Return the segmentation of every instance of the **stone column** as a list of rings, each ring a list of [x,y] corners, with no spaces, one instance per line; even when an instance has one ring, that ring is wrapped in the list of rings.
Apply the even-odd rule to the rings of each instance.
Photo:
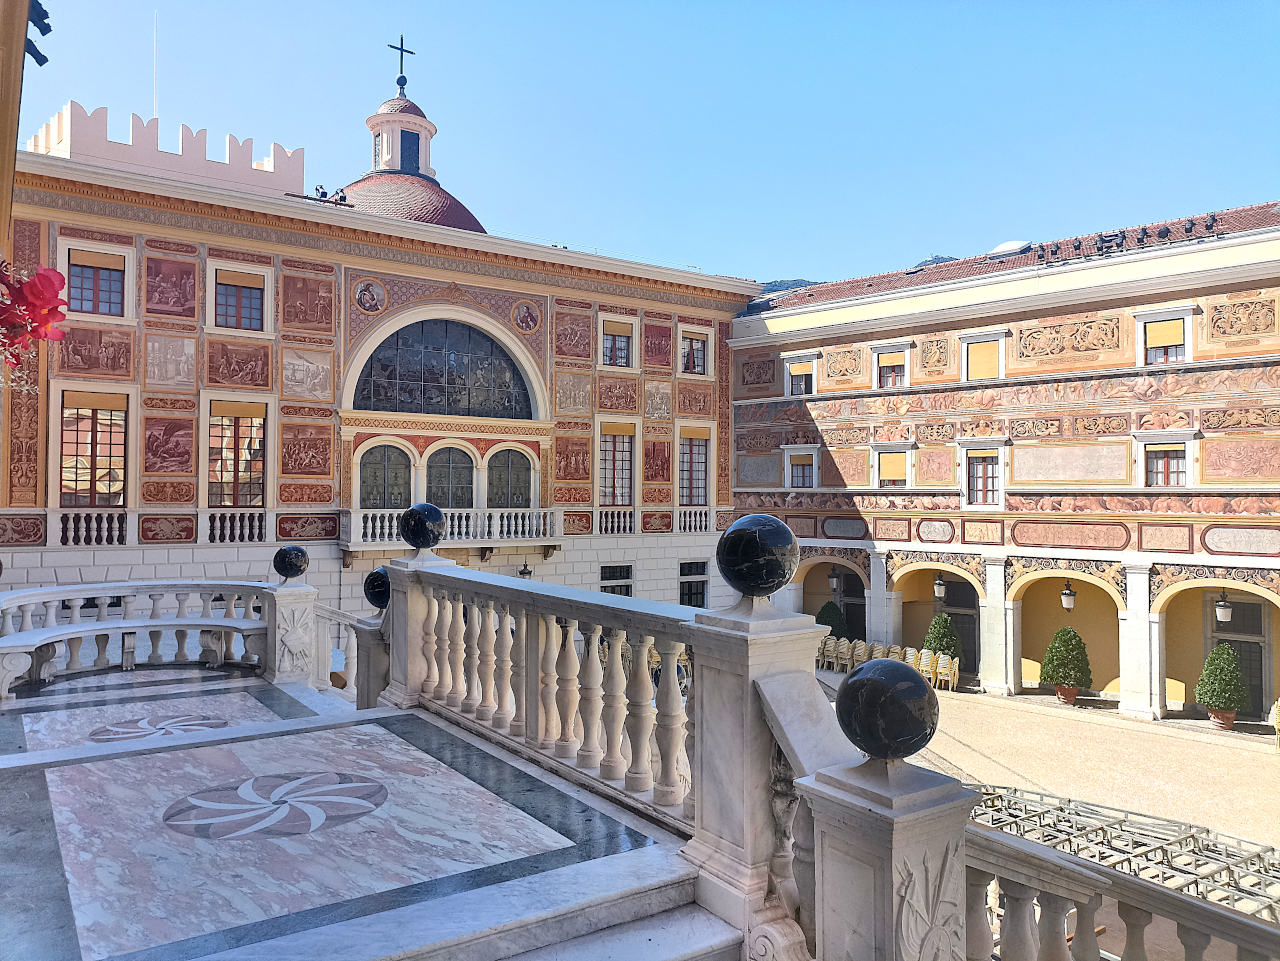
[[[383,620],[383,629],[388,632],[390,662],[388,684],[377,700],[379,705],[404,709],[417,706],[428,670],[422,643],[424,623],[431,607],[422,584],[418,580],[419,572],[445,567],[455,567],[454,562],[443,559],[430,550],[421,550],[416,557],[393,559],[386,564],[391,590],[391,599]]]
[[[1125,565],[1127,608],[1119,614],[1120,710],[1124,713],[1150,719],[1159,718],[1163,710],[1163,672],[1158,651],[1153,649],[1149,603],[1150,564]],[[1161,676],[1157,684],[1157,672]]]
[[[1006,654],[1007,636],[1006,620],[1007,610],[1005,587],[1005,557],[985,557],[985,597],[980,604],[979,622],[979,674],[980,682],[985,690],[1006,694],[1014,693],[1010,680],[1008,659]]]
[[[884,552],[872,550],[869,552],[870,570],[870,581],[866,595],[867,635],[865,639],[869,645],[874,642],[888,644],[890,614],[887,587],[887,577]],[[900,600],[898,605],[900,625]]]
[[[1004,625],[1005,629],[1005,639],[1003,653],[1005,675],[1008,694],[1013,695],[1021,693],[1023,689],[1021,634],[1022,625],[1021,614],[1022,601],[1006,601],[1004,605],[1005,611]]]
[[[1152,660],[1153,682],[1156,699],[1153,705],[1159,719],[1168,716],[1166,673],[1166,614],[1162,612],[1148,614]],[[1184,703],[1194,698],[1189,691],[1185,698]]]

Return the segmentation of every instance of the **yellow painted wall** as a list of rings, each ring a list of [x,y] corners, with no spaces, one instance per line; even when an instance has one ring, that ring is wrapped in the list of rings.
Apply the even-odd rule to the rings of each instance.
[[[804,613],[816,616],[824,604],[834,599],[827,580],[832,565],[820,563],[814,565],[804,576],[802,609]]]
[[[1190,704],[1194,700],[1194,690],[1203,668],[1204,650],[1204,596],[1217,597],[1218,589],[1189,588],[1173,596],[1165,610],[1166,699]],[[1262,598],[1256,598],[1271,607],[1271,642],[1273,646],[1280,634],[1280,609]],[[1273,648],[1272,667],[1273,671],[1272,688],[1273,696],[1280,696],[1280,658],[1274,656]]]
[[[896,586],[902,593],[902,645],[919,648],[934,615],[933,579],[935,572],[928,570],[918,570],[899,580]]]
[[[1095,690],[1113,692],[1119,692],[1118,614],[1114,600],[1102,588],[1080,581],[1072,582],[1077,594],[1075,609],[1069,614],[1061,607],[1062,580],[1050,577],[1034,581],[1022,596],[1022,662],[1023,684],[1029,687],[1039,684],[1040,670],[1045,653],[1054,633],[1063,626],[1073,626],[1085,641]]]

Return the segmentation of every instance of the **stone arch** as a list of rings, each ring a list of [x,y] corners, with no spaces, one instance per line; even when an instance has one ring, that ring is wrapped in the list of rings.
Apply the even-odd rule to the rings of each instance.
[[[818,555],[810,557],[805,557],[798,566],[796,574],[793,578],[791,583],[803,583],[806,576],[815,566],[822,564],[829,564],[839,566],[857,574],[866,589],[870,591],[870,579],[868,573],[852,561],[846,558],[835,556]]]
[[[894,571],[890,577],[890,590],[895,589],[900,581],[906,576],[921,570],[936,570],[954,574],[971,584],[975,589],[980,599],[986,599],[985,585],[973,573],[958,565],[941,560],[930,560],[909,563]]]
[[[420,321],[436,319],[452,320],[477,328],[497,342],[515,363],[525,381],[532,409],[532,421],[550,420],[552,409],[549,394],[541,365],[525,345],[504,325],[478,310],[455,304],[432,304],[410,307],[386,319],[369,333],[346,359],[340,396],[340,406],[348,411],[354,408],[356,386],[365,365],[377,347],[398,331]]]
[[[1127,607],[1125,598],[1113,584],[1100,576],[1086,572],[1051,568],[1042,570],[1030,571],[1021,575],[1010,584],[1007,591],[1007,600],[1012,601],[1021,600],[1032,582],[1049,578],[1055,578],[1060,581],[1069,580],[1092,584],[1107,593],[1116,604],[1117,611],[1124,611]]]

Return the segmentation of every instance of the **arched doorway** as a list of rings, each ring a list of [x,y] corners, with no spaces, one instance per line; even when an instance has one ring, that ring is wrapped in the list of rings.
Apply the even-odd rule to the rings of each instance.
[[[966,576],[952,569],[924,567],[899,573],[894,582],[894,590],[900,593],[902,608],[902,645],[919,648],[934,617],[939,614],[948,614],[960,644],[962,673],[974,675],[978,673],[980,654],[980,597],[978,586]],[[937,582],[940,577],[942,583],[940,596]]]
[[[1219,643],[1227,643],[1235,649],[1249,695],[1249,704],[1238,712],[1240,719],[1258,719],[1264,717],[1280,690],[1280,674],[1274,653],[1275,639],[1280,628],[1280,607],[1268,596],[1239,589],[1237,585],[1190,582],[1158,600],[1153,610],[1163,614],[1165,658],[1165,699],[1171,709],[1199,713],[1194,694],[1207,654]],[[1215,605],[1225,594],[1229,606],[1226,620],[1219,619]]]
[[[851,640],[867,640],[866,601],[866,584],[860,572],[842,564],[819,561],[802,573],[801,578],[802,600],[800,610],[815,617],[826,603],[835,602],[843,614],[847,628],[847,637]],[[831,584],[831,575],[834,571],[837,587],[833,593]]]
[[[391,444],[379,444],[368,449],[361,455],[359,471],[360,508],[367,510],[403,510],[410,506],[412,498],[412,468],[409,456],[405,451]]]
[[[1075,628],[1084,641],[1089,660],[1093,683],[1092,690],[1118,698],[1120,693],[1119,606],[1117,599],[1106,588],[1077,576],[1072,576],[1072,588],[1076,593],[1073,610],[1068,611],[1063,607],[1061,594],[1065,581],[1063,572],[1047,572],[1041,576],[1031,576],[1011,592],[1011,600],[1020,600],[1022,663],[1022,684],[1027,687],[1039,686],[1040,670],[1049,644],[1055,632],[1066,625]]]

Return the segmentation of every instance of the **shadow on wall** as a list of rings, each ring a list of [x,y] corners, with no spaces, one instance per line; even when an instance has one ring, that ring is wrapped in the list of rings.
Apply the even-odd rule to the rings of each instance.
[[[1057,629],[1066,626],[1074,627],[1084,640],[1089,659],[1094,690],[1119,694],[1119,625],[1117,604],[1106,591],[1095,585],[1078,580],[1071,581],[1077,595],[1074,609],[1069,613],[1063,609],[1060,594],[1063,581],[1054,577],[1046,577],[1030,583],[1022,598],[1022,663],[1023,685],[1033,687],[1039,683],[1041,665],[1049,643]]]

